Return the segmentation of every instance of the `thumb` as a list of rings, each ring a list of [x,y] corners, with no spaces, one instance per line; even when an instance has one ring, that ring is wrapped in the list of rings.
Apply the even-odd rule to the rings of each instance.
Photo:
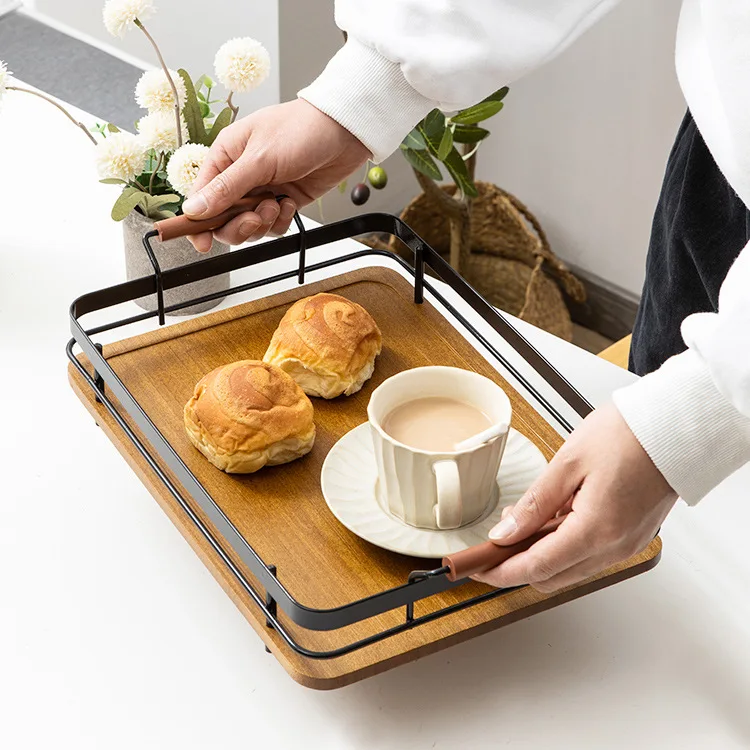
[[[215,170],[208,180],[201,180],[204,184],[189,197],[183,204],[183,212],[191,218],[196,219],[204,219],[216,216],[233,205],[254,188],[259,185],[260,174],[258,169],[254,166],[254,161],[244,157],[229,165],[222,171]]]
[[[580,485],[583,478],[582,474],[565,456],[558,453],[552,460],[542,475],[537,479],[516,504],[504,512],[501,521],[488,532],[490,540],[503,545],[515,543],[524,539],[541,528],[544,524],[555,516],[569,501]]]

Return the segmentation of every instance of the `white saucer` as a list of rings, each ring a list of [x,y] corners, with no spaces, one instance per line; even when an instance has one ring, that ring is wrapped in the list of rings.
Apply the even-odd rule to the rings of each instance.
[[[412,527],[386,513],[377,502],[375,492],[377,471],[369,423],[364,423],[343,436],[328,453],[321,470],[321,484],[324,497],[331,511],[342,524],[355,534],[373,544],[391,551],[411,556],[427,558],[439,558],[485,541],[490,529],[500,521],[502,508],[516,502],[547,465],[546,459],[532,442],[511,428],[498,477],[500,492],[498,503],[482,517],[468,526],[453,530],[431,530]]]

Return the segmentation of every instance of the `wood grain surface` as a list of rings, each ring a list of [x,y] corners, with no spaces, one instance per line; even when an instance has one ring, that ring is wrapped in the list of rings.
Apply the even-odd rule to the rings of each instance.
[[[405,582],[410,571],[440,565],[386,551],[364,541],[344,528],[328,510],[320,489],[320,468],[331,446],[350,429],[366,421],[366,407],[372,390],[389,376],[408,368],[432,364],[462,367],[489,376],[507,391],[513,406],[513,426],[532,440],[549,459],[563,440],[430,304],[414,305],[411,285],[400,275],[384,268],[366,268],[271,297],[217,312],[106,346],[103,353],[111,366],[212,497],[265,562],[277,566],[279,580],[302,605],[318,608],[336,607]],[[373,377],[358,394],[329,401],[314,399],[317,439],[312,453],[296,462],[245,476],[227,475],[211,466],[187,440],[181,413],[197,381],[211,369],[238,359],[262,358],[271,336],[288,306],[298,298],[323,291],[334,291],[366,307],[382,329],[384,346]],[[444,617],[342,657],[322,661],[299,656],[266,626],[262,613],[170,494],[71,365],[70,383],[89,411],[291,676],[301,684],[322,690],[347,684],[549,608],[654,567],[662,547],[658,537],[642,553],[583,584],[548,596],[527,587]],[[296,626],[281,614],[281,619],[302,645],[313,650],[331,650],[403,622],[403,609],[331,632],[314,632]],[[415,604],[416,617],[487,591],[481,584],[470,583]],[[249,580],[260,590],[252,574],[234,558]],[[211,527],[197,506],[193,510]]]

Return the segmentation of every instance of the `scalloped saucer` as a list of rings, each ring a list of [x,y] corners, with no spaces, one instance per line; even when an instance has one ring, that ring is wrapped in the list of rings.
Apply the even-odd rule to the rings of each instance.
[[[413,527],[392,516],[382,509],[376,498],[377,471],[369,423],[364,423],[344,435],[332,448],[325,459],[321,473],[321,485],[324,497],[334,516],[350,531],[369,542],[385,549],[406,555],[425,558],[439,558],[485,541],[489,531],[500,520],[502,508],[517,501],[547,465],[546,459],[533,443],[514,429],[510,430],[498,477],[500,491],[498,500],[483,516],[467,526],[452,530],[432,530]]]

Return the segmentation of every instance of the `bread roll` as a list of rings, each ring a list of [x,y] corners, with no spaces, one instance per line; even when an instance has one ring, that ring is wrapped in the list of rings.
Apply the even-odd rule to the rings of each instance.
[[[308,395],[331,399],[342,394],[350,395],[358,391],[373,373],[375,359],[381,350],[382,338],[376,322],[363,307],[336,294],[322,293],[298,301],[286,312],[274,334],[263,360],[278,366],[290,375]]]
[[[211,371],[198,382],[193,395],[184,408],[184,421],[188,436],[195,447],[203,453],[214,466],[228,473],[252,473],[267,465],[283,464],[308,453],[313,446],[315,435],[312,404],[292,378],[278,368],[260,361],[245,360],[232,363]]]

